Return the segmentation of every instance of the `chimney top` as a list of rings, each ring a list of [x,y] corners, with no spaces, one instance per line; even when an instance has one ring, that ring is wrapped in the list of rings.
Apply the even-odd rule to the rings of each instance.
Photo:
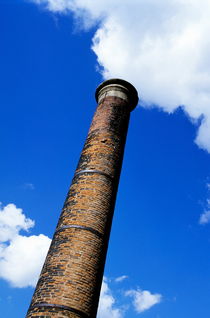
[[[122,79],[114,78],[110,79],[103,82],[97,87],[95,95],[97,103],[98,103],[106,96],[113,96],[120,97],[127,100],[131,108],[131,111],[137,106],[139,98],[138,97],[138,93],[134,86],[128,82]]]

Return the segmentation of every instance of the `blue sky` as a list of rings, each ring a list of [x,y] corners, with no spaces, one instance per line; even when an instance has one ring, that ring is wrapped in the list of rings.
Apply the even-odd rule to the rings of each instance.
[[[32,296],[34,283],[53,233],[96,106],[94,98],[95,89],[104,77],[117,76],[132,81],[139,91],[141,103],[132,113],[111,236],[105,271],[100,318],[140,317],[145,318],[210,317],[209,297],[210,287],[210,237],[209,232],[210,166],[208,121],[210,117],[206,74],[202,73],[204,60],[203,46],[200,39],[197,50],[192,55],[196,55],[196,62],[190,56],[192,68],[186,67],[185,74],[179,73],[180,81],[176,74],[176,58],[165,68],[155,59],[149,60],[133,46],[133,50],[125,54],[123,43],[116,28],[107,29],[114,17],[103,6],[84,8],[88,14],[82,15],[82,1],[77,1],[79,10],[64,7],[65,1],[57,1],[62,7],[55,7],[56,0],[46,1],[0,0],[0,36],[1,40],[0,61],[0,94],[1,114],[0,137],[1,158],[0,171],[1,184],[0,237],[0,305],[2,317],[24,318]],[[184,61],[185,54],[192,46],[190,41],[189,47],[180,47],[179,61]],[[155,28],[156,16],[161,6],[147,16]],[[136,34],[128,30],[125,36],[130,39],[127,44],[132,47]],[[138,69],[139,58],[152,67]],[[165,39],[167,49],[163,52],[164,60],[172,58]],[[199,36],[195,35],[196,41],[207,30],[208,26],[203,23]],[[91,50],[92,40],[99,28],[101,32]],[[134,18],[134,25],[139,27],[139,35],[147,24],[139,26]],[[122,50],[122,56],[117,56],[116,42]],[[113,49],[111,62],[107,46]],[[170,16],[171,9],[166,6],[165,14]],[[154,78],[154,72],[159,72],[159,80]],[[129,10],[129,4],[126,0],[123,7]],[[118,17],[125,17],[121,11],[115,20],[115,26]],[[30,258],[35,263],[34,267],[30,268]],[[102,35],[103,27],[106,31],[106,38]],[[191,79],[197,76],[198,80],[192,83]],[[132,10],[135,1],[129,3]],[[43,2],[44,6],[40,6],[37,2]],[[155,52],[158,57],[158,45]],[[191,21],[188,14],[186,21]],[[137,68],[134,73],[133,63]],[[130,22],[124,19],[125,25]],[[209,70],[207,63],[205,72]]]

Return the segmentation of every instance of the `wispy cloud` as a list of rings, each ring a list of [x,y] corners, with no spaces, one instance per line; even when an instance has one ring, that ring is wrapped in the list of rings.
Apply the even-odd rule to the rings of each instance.
[[[200,216],[199,220],[199,224],[204,225],[210,223],[210,199],[207,199],[206,202],[206,208],[205,208],[203,213]],[[210,195],[210,185],[208,182],[207,186],[208,190],[208,195]]]
[[[200,215],[199,224],[203,225],[209,223],[210,223],[210,211],[204,211],[204,213]]]
[[[133,298],[133,304],[135,309],[137,313],[141,313],[149,309],[155,305],[161,302],[162,298],[162,295],[158,294],[152,294],[150,291],[138,289],[136,290],[130,290],[125,293],[126,296],[129,296]]]
[[[17,208],[14,204],[9,204],[4,207],[0,206],[0,278],[4,279],[10,283],[14,287],[20,287],[35,286],[48,249],[51,241],[48,237],[42,234],[38,235],[24,236],[20,234],[20,231],[24,231],[28,232],[35,225],[34,221],[24,215],[22,209]]]
[[[34,190],[35,188],[34,184],[32,183],[24,183],[22,186],[23,189],[28,190]]]
[[[123,275],[121,276],[116,278],[115,281],[116,282],[118,283],[123,281],[129,277],[127,275]]]

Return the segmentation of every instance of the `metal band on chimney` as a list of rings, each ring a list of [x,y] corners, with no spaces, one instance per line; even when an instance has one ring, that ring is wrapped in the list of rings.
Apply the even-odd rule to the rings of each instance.
[[[74,228],[82,230],[89,231],[94,234],[100,238],[104,237],[103,236],[100,232],[90,227],[88,227],[80,225],[75,225],[71,224],[73,225],[65,225],[57,229],[55,232],[56,233],[63,231],[70,228]]]
[[[113,177],[106,173],[102,171],[96,170],[82,170],[80,171],[75,173],[74,177],[79,175],[82,174],[86,173],[91,174],[91,173],[96,174],[98,174],[106,176],[108,178],[113,179]]]
[[[32,310],[36,308],[43,308],[41,307],[47,308],[51,308],[49,309],[53,308],[57,309],[64,310],[74,313],[78,315],[82,318],[91,318],[88,315],[81,311],[71,307],[62,305],[55,304],[41,303],[40,303],[38,304],[33,305],[28,309]]]
[[[99,104],[105,97],[113,96],[111,97],[118,97],[128,102],[129,102],[128,93],[126,88],[121,85],[113,85],[111,84],[107,86],[102,88],[99,95],[98,100]]]

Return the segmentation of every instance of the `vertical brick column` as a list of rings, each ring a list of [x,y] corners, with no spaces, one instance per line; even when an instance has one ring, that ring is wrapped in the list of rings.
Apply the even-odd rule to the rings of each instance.
[[[47,256],[28,312],[26,317],[47,318],[53,317],[62,318],[66,317],[79,318],[94,318],[96,315],[109,237],[123,155],[130,114],[130,111],[138,104],[138,96],[134,87],[126,81],[118,79],[112,79],[102,83],[96,90],[96,98],[98,105],[68,194]]]

